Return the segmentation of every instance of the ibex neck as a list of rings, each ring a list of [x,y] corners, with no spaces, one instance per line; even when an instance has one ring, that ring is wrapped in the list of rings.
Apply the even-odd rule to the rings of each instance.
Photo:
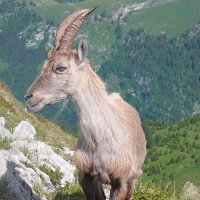
[[[77,89],[75,94],[72,96],[72,100],[75,104],[77,108],[79,114],[80,122],[82,125],[86,123],[90,123],[91,126],[94,125],[95,121],[98,121],[97,118],[101,118],[101,120],[105,120],[103,118],[107,111],[108,106],[110,99],[105,89],[105,85],[104,84],[100,79],[94,72],[89,65],[85,66],[84,73],[83,71],[82,79]]]

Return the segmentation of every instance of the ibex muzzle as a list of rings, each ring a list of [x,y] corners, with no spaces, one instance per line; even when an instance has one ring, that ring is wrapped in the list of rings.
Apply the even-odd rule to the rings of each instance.
[[[118,93],[108,94],[104,84],[90,66],[86,57],[88,50],[87,44],[84,40],[80,40],[77,50],[71,50],[71,46],[76,34],[89,14],[97,8],[98,5],[92,8],[80,10],[73,13],[63,21],[57,31],[54,50],[50,50],[48,54],[48,58],[43,67],[41,74],[30,87],[25,95],[25,99],[30,108],[35,111],[42,109],[45,105],[54,103],[68,97],[73,101],[76,106],[79,115],[80,125],[80,131],[74,154],[74,162],[79,171],[79,182],[84,192],[86,200],[105,200],[106,198],[102,188],[102,183],[111,184],[112,189],[110,195],[111,200],[131,200],[137,178],[141,175],[142,171],[141,169],[146,155],[146,140],[142,129],[139,115],[135,109],[121,98]]]

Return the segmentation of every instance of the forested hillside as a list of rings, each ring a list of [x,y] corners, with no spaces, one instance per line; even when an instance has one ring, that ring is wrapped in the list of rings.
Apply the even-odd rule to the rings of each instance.
[[[38,48],[27,48],[26,42],[31,36],[32,32],[36,31],[34,28],[33,24],[37,24],[41,23],[46,26],[49,26],[50,24],[42,19],[39,15],[28,9],[25,1],[20,2],[16,1],[3,1],[0,7],[1,19],[1,23],[0,44],[2,48],[0,48],[0,56],[2,63],[5,67],[0,67],[1,77],[10,87],[18,99],[23,100],[24,92],[27,88],[27,85],[30,85],[36,76],[37,74],[37,67],[33,67],[33,62],[35,66],[36,66],[42,62],[46,58],[47,50],[44,48],[48,39],[47,31],[44,35],[44,40],[40,43]]]
[[[200,15],[198,11],[199,1],[195,0],[192,3],[184,0],[178,1],[162,1],[155,0],[151,1],[137,0],[133,2],[129,0],[123,1],[124,5],[119,2],[103,0],[101,6],[88,19],[80,31],[75,42],[80,38],[86,39],[89,44],[89,57],[91,65],[100,76],[105,80],[110,91],[116,91],[120,92],[122,96],[138,110],[143,120],[149,119],[162,121],[166,120],[174,122],[175,121],[199,112],[199,56],[198,54],[200,43],[199,25]],[[97,1],[90,1],[86,0],[81,2],[75,1],[60,3],[54,0],[44,1],[39,0],[35,1],[2,0],[0,6],[0,43],[2,48],[0,50],[0,79],[5,82],[9,86],[16,97],[23,102],[24,94],[27,89],[40,72],[42,66],[47,56],[48,49],[52,48],[56,29],[63,18],[69,13],[75,10],[95,5]],[[66,122],[71,125],[76,124],[77,120],[75,108],[70,101],[66,100],[58,104],[45,108],[40,114],[54,121],[58,121],[62,128],[66,126]],[[95,29],[96,34],[93,34]]]
[[[113,45],[114,51],[106,62],[103,63],[98,73],[102,77],[110,83],[116,83],[114,84],[110,84],[112,90],[118,89],[123,95],[127,101],[136,106],[142,117],[142,119],[146,119],[170,121],[176,121],[192,114],[197,109],[200,102],[200,57],[199,53],[200,47],[200,24],[198,24],[191,29],[189,29],[180,35],[171,39],[168,39],[165,33],[161,33],[157,36],[147,34],[144,29],[135,30],[131,29],[126,37],[122,39],[125,41],[122,46],[116,40],[116,45]],[[119,39],[121,39],[121,29],[119,25],[116,31]],[[120,86],[116,89],[116,85]]]
[[[200,14],[199,10],[200,0],[174,0],[167,1],[153,0],[125,0],[121,2],[102,0],[102,4],[88,19],[81,29],[75,41],[74,47],[79,38],[85,38],[89,44],[89,52],[88,57],[93,68],[106,83],[109,92],[118,91],[124,99],[134,106],[139,112],[143,122],[143,127],[148,143],[148,152],[144,167],[143,181],[153,180],[154,184],[165,186],[170,183],[171,192],[176,186],[176,192],[180,192],[184,184],[189,180],[199,186],[200,146],[200,114],[200,88]],[[48,49],[53,48],[53,41],[56,29],[64,17],[71,12],[81,8],[91,7],[100,1],[93,0],[43,0],[27,1],[11,0],[1,0],[0,5],[0,80],[7,84],[16,98],[23,102],[25,92],[38,75],[47,56]],[[0,83],[0,114],[8,119],[7,129],[11,129],[21,120],[29,117],[39,133],[39,139],[43,140],[52,145],[52,142],[58,142],[62,139],[52,141],[46,134],[52,134],[51,138],[55,137],[55,129],[58,135],[63,135],[65,143],[70,142],[71,147],[74,146],[75,139],[67,135],[60,129],[56,128],[39,115],[33,115],[24,111],[24,107],[12,97],[11,93],[5,84]],[[68,125],[74,126],[71,134],[77,135],[77,118],[75,108],[70,100],[65,100],[53,106],[46,107],[40,114],[55,122],[63,129],[70,131]],[[47,124],[53,128],[48,133],[44,131]]]
[[[143,167],[143,174],[137,186],[135,199],[139,199],[143,197],[154,199],[155,195],[161,199],[177,199],[172,195],[174,191],[178,197],[184,185],[189,181],[198,186],[200,185],[199,172],[200,174],[200,114],[187,118],[174,124],[167,122],[163,122],[143,121],[142,126],[148,142],[147,145],[147,154],[145,163]],[[77,139],[69,135],[69,132],[65,132],[59,128],[59,127],[43,118],[42,116],[35,114],[26,111],[22,103],[15,99],[9,89],[4,83],[0,82],[0,116],[6,117],[6,128],[11,131],[13,131],[14,127],[22,120],[28,121],[33,124],[37,132],[37,139],[50,145],[59,152],[63,147],[68,147],[72,149],[75,147],[76,140]],[[5,139],[0,138],[0,145],[1,149],[9,148],[10,141]],[[59,199],[66,199],[66,193],[69,194],[69,191],[64,188],[60,191]],[[76,190],[83,196],[79,186],[77,184],[73,191],[71,190],[76,197]],[[195,190],[190,192],[195,194]]]
[[[199,186],[200,184],[199,173],[200,175],[200,134],[199,136],[200,128],[200,114],[198,114],[193,117],[189,117],[184,120],[179,121],[175,124],[158,122],[148,121],[143,122],[143,129],[145,133],[147,140],[147,147],[148,151],[144,167],[143,168],[144,171],[143,180],[153,180],[154,183],[165,187],[168,183],[171,190],[175,190],[176,193],[180,193],[185,183],[189,181]]]

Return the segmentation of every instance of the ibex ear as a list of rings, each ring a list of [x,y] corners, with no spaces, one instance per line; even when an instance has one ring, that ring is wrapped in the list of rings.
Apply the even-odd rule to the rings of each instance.
[[[55,51],[53,50],[49,50],[48,54],[48,58],[52,57],[55,53]]]
[[[79,62],[83,62],[84,61],[86,57],[88,52],[88,48],[87,43],[85,40],[81,39],[79,42],[77,51],[78,55]]]

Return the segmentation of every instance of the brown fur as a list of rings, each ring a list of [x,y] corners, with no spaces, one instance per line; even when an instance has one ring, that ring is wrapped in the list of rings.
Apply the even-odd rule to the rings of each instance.
[[[142,129],[139,115],[135,109],[121,98],[117,93],[108,94],[106,90],[105,85],[89,65],[89,61],[85,59],[87,52],[87,44],[82,39],[79,43],[77,51],[73,50],[62,51],[60,50],[53,50],[49,51],[48,58],[44,65],[40,76],[35,81],[27,91],[25,98],[27,103],[33,111],[38,111],[48,104],[53,104],[65,98],[69,97],[75,103],[79,116],[80,125],[79,136],[75,150],[74,160],[75,164],[79,171],[79,182],[84,192],[86,200],[105,200],[105,196],[102,187],[102,183],[111,184],[112,187],[110,197],[111,200],[131,200],[137,179],[142,173],[141,169],[146,155],[146,140]]]
[[[107,94],[105,85],[101,80],[94,72],[90,66],[88,60],[85,60],[80,70],[78,67],[76,50],[66,53],[59,53],[54,51],[49,53],[49,58],[45,63],[40,77],[36,80],[27,92],[35,95],[31,99],[27,101],[30,105],[34,102],[39,102],[35,107],[40,109],[45,105],[51,103],[51,98],[59,99],[59,95],[63,98],[65,93],[70,97],[75,104],[79,113],[80,123],[80,132],[75,151],[74,162],[81,174],[79,181],[85,193],[87,200],[92,200],[105,199],[101,186],[99,182],[111,184],[112,188],[111,193],[111,199],[122,200],[131,198],[137,178],[142,174],[141,168],[145,158],[146,152],[146,143],[139,116],[136,110],[122,99],[118,93]],[[67,68],[65,74],[55,74],[56,67],[61,65]],[[60,81],[65,85],[59,87]],[[59,93],[62,87],[64,91],[60,94]],[[50,98],[46,101],[46,95]],[[52,79],[55,82],[51,83]],[[42,99],[40,104],[39,99]]]

